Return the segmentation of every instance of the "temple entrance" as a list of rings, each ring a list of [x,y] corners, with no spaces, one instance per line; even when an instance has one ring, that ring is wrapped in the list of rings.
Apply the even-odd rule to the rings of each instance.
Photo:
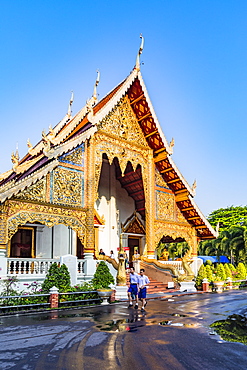
[[[179,238],[173,239],[172,237],[168,236],[163,236],[158,245],[156,248],[157,258],[159,260],[167,261],[170,260],[172,261],[177,260],[182,260],[182,257],[188,252],[190,248],[187,242],[183,238]]]
[[[128,240],[129,256],[130,266],[133,266],[131,265],[132,261],[132,257],[134,254],[135,250],[139,251],[138,252],[139,255],[140,253],[140,238],[131,236],[131,238],[129,235]]]
[[[76,251],[76,255],[78,259],[83,259],[84,257],[84,247],[80,239],[79,238],[78,236],[77,239],[77,244]]]

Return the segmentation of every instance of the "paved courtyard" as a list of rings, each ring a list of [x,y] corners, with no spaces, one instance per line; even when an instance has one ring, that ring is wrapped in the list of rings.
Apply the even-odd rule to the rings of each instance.
[[[98,307],[18,316],[1,317],[0,336],[0,370],[14,369],[18,370],[49,369],[134,369],[208,369],[246,369],[247,359],[247,346],[240,343],[232,343],[223,341],[209,326],[212,322],[226,317],[233,313],[246,314],[247,290],[227,292],[220,294],[206,294],[171,297],[167,300],[157,300],[149,301],[144,314],[133,309],[128,309],[126,303],[121,303]]]

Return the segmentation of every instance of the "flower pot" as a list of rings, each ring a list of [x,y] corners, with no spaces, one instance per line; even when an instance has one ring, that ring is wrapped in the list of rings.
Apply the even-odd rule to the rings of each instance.
[[[103,299],[102,305],[106,305],[109,304],[108,300],[111,296],[113,291],[112,289],[97,289],[97,290],[99,297]]]
[[[213,283],[214,287],[216,292],[219,293],[221,293],[223,290],[224,282],[222,281],[216,281],[214,282]]]

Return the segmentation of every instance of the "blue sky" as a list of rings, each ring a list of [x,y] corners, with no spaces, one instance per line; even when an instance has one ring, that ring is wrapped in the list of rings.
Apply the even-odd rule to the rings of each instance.
[[[141,31],[145,38],[145,44],[142,56],[142,74],[161,125],[167,140],[175,139],[173,159],[187,181],[191,184],[197,179],[197,193],[195,201],[206,216],[213,210],[233,205],[247,205],[246,196],[247,173],[246,169],[247,149],[246,143],[247,131],[247,1],[208,0],[122,1],[58,1],[0,0],[1,17],[0,28],[1,55],[0,62],[0,101],[1,107],[0,122],[1,134],[0,157],[0,173],[11,168],[11,153],[18,145],[21,158],[26,154],[28,137],[33,145],[40,140],[42,130],[57,124],[65,116],[72,89],[75,96],[72,113],[77,112],[92,94],[97,68],[101,73],[101,80],[98,89],[100,99],[129,74],[134,65],[140,41],[139,36]]]

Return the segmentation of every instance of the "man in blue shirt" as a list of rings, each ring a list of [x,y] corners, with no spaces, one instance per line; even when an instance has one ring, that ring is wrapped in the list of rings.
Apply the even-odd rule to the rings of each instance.
[[[135,273],[135,270],[133,266],[131,269],[130,267],[130,273],[129,277],[130,281],[130,286],[128,290],[129,305],[128,308],[132,308],[133,306],[133,301],[134,299],[136,303],[134,308],[137,309],[138,309],[138,303],[137,299],[138,291],[138,285],[139,277],[137,273]]]
[[[146,288],[150,282],[147,276],[145,275],[144,274],[145,270],[144,269],[140,269],[140,274],[138,277],[139,292],[138,296],[142,303],[142,306],[141,311],[145,311],[145,307],[147,303],[146,300]]]

